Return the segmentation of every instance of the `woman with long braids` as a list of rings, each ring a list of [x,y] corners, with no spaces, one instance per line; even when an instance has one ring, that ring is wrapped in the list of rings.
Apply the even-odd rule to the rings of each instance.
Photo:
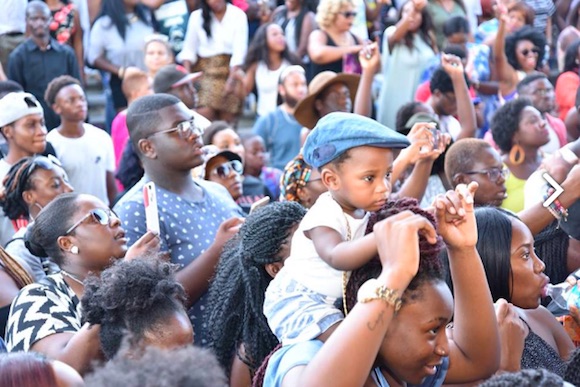
[[[137,0],[102,0],[100,13],[93,25],[90,35],[90,43],[87,55],[88,62],[98,69],[110,74],[109,84],[111,89],[113,106],[118,111],[127,106],[127,101],[122,91],[121,86],[126,68],[132,66],[145,70],[144,57],[145,37],[154,33],[151,24],[151,16],[149,10]]]
[[[48,274],[52,274],[59,271],[58,266],[49,260],[45,258],[35,256],[25,247],[23,238],[27,230],[42,208],[59,195],[73,190],[68,181],[67,175],[57,159],[53,157],[36,156],[22,159],[12,166],[4,180],[4,190],[0,200],[0,204],[5,214],[13,223],[17,233],[5,244],[6,251],[22,263],[24,267],[30,270],[29,274],[33,278],[34,282],[38,282]]]
[[[201,8],[193,12],[189,19],[183,47],[177,58],[188,71],[203,71],[204,76],[200,79],[199,106],[196,110],[211,121],[223,120],[235,125],[240,114],[244,97],[243,80],[245,73],[241,68],[247,51],[248,43],[248,26],[246,14],[240,9],[232,5],[230,0],[201,0]]]
[[[284,346],[272,354],[257,373],[253,386],[312,386],[331,385],[339,387],[372,386],[397,386],[411,384],[426,386],[440,386],[444,383],[467,383],[491,376],[498,367],[499,337],[494,310],[483,267],[476,250],[477,228],[473,211],[473,194],[478,185],[474,183],[467,187],[463,185],[435,199],[437,230],[434,217],[418,207],[414,199],[405,199],[388,203],[368,220],[367,232],[373,230],[379,255],[362,267],[352,272],[345,291],[347,315],[325,343],[315,340]],[[443,278],[443,269],[439,254],[444,245],[444,241],[450,257],[450,269],[456,290],[455,305],[450,291]],[[453,316],[453,327],[446,327]]]
[[[289,254],[290,241],[295,230],[306,211],[300,204],[293,202],[276,202],[255,211],[247,217],[237,236],[225,246],[213,281],[209,290],[208,313],[208,325],[212,327],[212,346],[230,381],[230,386],[250,386],[252,376],[265,357],[279,343],[270,330],[262,310],[265,291],[271,280],[276,274]]]

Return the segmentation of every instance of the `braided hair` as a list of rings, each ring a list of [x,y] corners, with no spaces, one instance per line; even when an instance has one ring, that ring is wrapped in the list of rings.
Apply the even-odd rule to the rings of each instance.
[[[564,380],[576,386],[580,385],[580,348],[577,348],[570,356],[567,365],[566,369],[564,373]]]
[[[233,358],[242,344],[246,353],[239,358],[246,363],[253,372],[279,342],[272,333],[263,314],[263,307],[265,291],[272,278],[265,269],[266,264],[282,261],[285,257],[278,256],[287,237],[291,236],[293,227],[299,223],[307,211],[300,204],[293,202],[276,202],[259,209],[249,215],[237,235],[227,243],[220,258],[215,277],[210,285],[208,301],[208,325],[212,326],[211,335],[211,345],[227,375],[230,374]]]
[[[38,157],[27,157],[21,159],[12,166],[3,180],[4,190],[0,196],[0,205],[8,219],[15,220],[22,218],[28,219],[29,215],[28,206],[22,196],[24,192],[35,188],[32,178],[35,170],[33,165],[39,168],[46,170],[52,169],[52,164],[40,163],[36,163]]]
[[[560,283],[565,281],[568,275],[567,264],[568,249],[570,240],[568,234],[560,228],[558,221],[554,221],[534,237],[534,247],[538,256],[543,260],[546,266],[545,273],[553,283]]]
[[[534,386],[542,387],[563,386],[563,381],[561,377],[545,369],[525,369],[515,373],[505,373],[497,375],[480,384],[480,387],[514,387]]]

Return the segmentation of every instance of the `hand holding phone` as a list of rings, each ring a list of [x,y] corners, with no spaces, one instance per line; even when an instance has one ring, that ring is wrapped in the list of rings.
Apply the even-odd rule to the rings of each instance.
[[[155,182],[147,182],[143,188],[144,204],[145,210],[146,222],[147,230],[156,233],[158,236],[160,233],[159,218],[157,202],[156,195]]]

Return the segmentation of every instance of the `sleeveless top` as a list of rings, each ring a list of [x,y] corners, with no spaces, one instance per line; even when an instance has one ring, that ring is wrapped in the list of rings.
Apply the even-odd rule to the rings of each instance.
[[[52,21],[49,27],[51,36],[61,44],[72,44],[72,35],[75,33],[74,18],[76,10],[74,3],[70,3],[55,11],[51,11],[52,17]]]
[[[521,360],[521,369],[537,369],[542,368],[561,376],[563,376],[567,364],[562,360],[557,352],[544,340],[539,336],[533,332],[531,328],[526,321],[522,319],[528,328],[529,329],[529,333],[525,339],[523,352]]]
[[[343,72],[343,60],[342,58],[335,61],[323,64],[318,64],[311,61],[311,74],[312,78],[321,72],[326,71],[332,71],[336,73],[340,73]],[[321,31],[326,35],[327,39],[327,45],[333,47],[339,47],[327,32]],[[360,44],[358,39],[353,33],[349,32],[353,38],[355,44]]]
[[[280,75],[284,69],[290,65],[289,61],[283,60],[278,69],[274,70],[270,70],[265,62],[263,61],[258,62],[256,69],[255,78],[257,93],[257,113],[260,117],[266,115],[276,109],[277,105],[278,86]]]

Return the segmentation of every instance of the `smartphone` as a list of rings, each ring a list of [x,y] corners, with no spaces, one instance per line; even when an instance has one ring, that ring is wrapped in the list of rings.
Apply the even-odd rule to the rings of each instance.
[[[266,196],[262,198],[253,203],[250,208],[250,212],[249,213],[251,214],[257,209],[261,207],[265,206],[270,202],[270,198],[267,196]]]
[[[145,209],[146,223],[147,230],[154,232],[158,235],[160,234],[159,218],[157,201],[156,196],[155,182],[147,182],[143,188],[144,205]]]
[[[441,131],[435,127],[436,128],[432,128],[431,130],[433,137],[433,149],[437,149],[438,148],[441,135]]]

